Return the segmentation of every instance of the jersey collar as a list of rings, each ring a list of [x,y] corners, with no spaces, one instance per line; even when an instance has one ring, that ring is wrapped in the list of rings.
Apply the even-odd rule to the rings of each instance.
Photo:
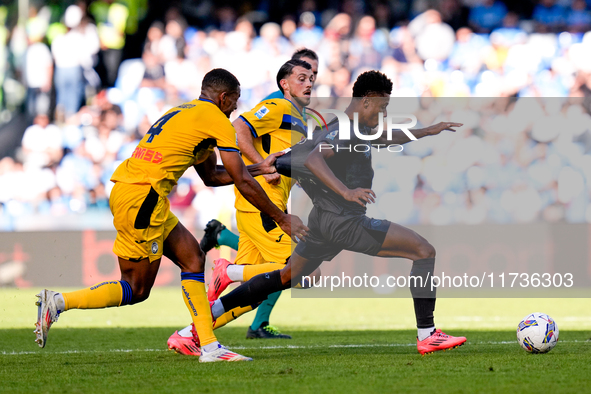
[[[303,118],[305,119],[305,107],[304,109],[304,113],[301,112],[303,111],[300,111],[298,107],[290,100],[286,98],[284,99],[288,101],[292,104],[292,105],[298,112],[302,117]]]

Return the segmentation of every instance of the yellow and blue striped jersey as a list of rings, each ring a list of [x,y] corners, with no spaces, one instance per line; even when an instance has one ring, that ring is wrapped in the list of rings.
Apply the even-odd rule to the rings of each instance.
[[[254,139],[254,146],[258,153],[264,158],[273,153],[279,152],[294,145],[306,136],[306,123],[304,114],[289,100],[282,98],[274,98],[268,100],[264,100],[258,104],[250,111],[243,113],[240,117],[248,126]],[[262,176],[256,178],[271,200],[275,204],[283,211],[286,209],[289,195],[292,185],[292,179],[282,176],[280,185],[269,185]],[[234,208],[246,212],[258,212],[258,210],[243,197],[235,187],[236,200]],[[254,164],[243,156],[246,165]]]

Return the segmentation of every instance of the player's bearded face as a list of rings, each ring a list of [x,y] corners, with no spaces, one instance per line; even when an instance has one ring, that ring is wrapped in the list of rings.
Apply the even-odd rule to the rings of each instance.
[[[292,73],[287,80],[289,92],[292,98],[298,102],[301,106],[306,106],[310,103],[311,97],[311,93],[314,83],[314,75],[312,71],[299,66],[293,68]]]

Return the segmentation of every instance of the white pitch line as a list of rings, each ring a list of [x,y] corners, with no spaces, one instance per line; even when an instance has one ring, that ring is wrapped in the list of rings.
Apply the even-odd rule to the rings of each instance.
[[[301,349],[340,348],[376,348],[399,347],[411,347],[417,345],[412,343],[403,344],[399,343],[391,344],[348,344],[326,345],[287,345],[283,346],[279,345],[275,346],[231,346],[231,350],[262,350]],[[119,353],[142,352],[164,352],[168,349],[108,349],[106,350],[72,350],[52,352],[53,351],[29,351],[13,352],[1,351],[0,355],[17,355],[40,354],[46,353],[51,354],[78,354],[101,353]],[[505,345],[509,344],[513,345],[518,343],[515,341],[507,341],[469,342],[468,340],[467,345]],[[587,343],[590,341],[569,340],[571,341],[559,341],[559,343]]]
[[[4,351],[0,352],[0,355],[17,355],[40,354],[46,353],[51,354],[77,354],[100,353],[119,353],[142,352],[158,352],[165,351],[168,349],[108,349],[103,351],[95,350],[71,350],[52,352],[54,351],[38,351],[34,352],[32,351],[12,352],[8,352]]]

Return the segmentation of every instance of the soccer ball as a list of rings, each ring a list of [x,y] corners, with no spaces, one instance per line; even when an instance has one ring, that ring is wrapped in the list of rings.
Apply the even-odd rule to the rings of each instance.
[[[546,353],[553,349],[557,343],[559,334],[558,328],[554,320],[546,314],[537,312],[527,315],[519,324],[517,330],[517,338],[518,342],[523,349],[531,353]]]

